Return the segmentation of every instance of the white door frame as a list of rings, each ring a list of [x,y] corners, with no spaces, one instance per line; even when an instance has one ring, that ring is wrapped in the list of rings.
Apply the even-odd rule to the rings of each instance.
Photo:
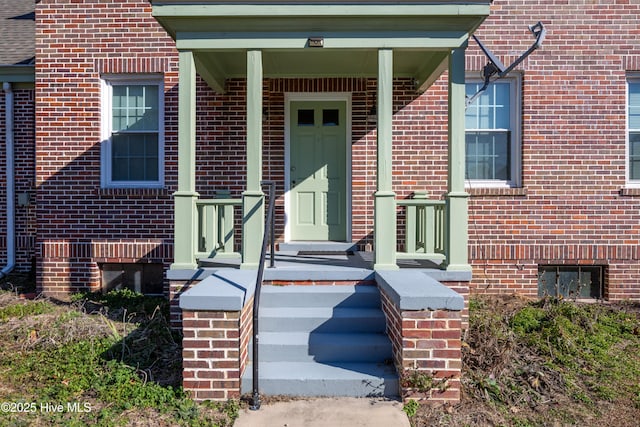
[[[352,181],[351,153],[352,139],[352,94],[349,92],[327,92],[315,93],[289,92],[285,94],[285,137],[284,192],[285,223],[284,238],[285,242],[291,242],[291,231],[290,212],[291,208],[290,195],[290,124],[290,103],[293,101],[344,101],[346,105],[346,136],[345,147],[346,155],[345,159],[346,167],[345,175],[346,187],[345,203],[346,225],[346,238],[347,242],[351,242],[352,230],[352,207],[351,203]]]

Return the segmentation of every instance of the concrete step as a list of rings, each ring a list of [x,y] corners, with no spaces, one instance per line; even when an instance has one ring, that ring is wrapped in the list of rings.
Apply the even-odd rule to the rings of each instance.
[[[260,389],[262,393],[303,396],[395,396],[399,393],[398,378],[392,363],[392,345],[385,333],[385,317],[380,308],[380,295],[377,286],[367,285],[343,285],[279,286],[266,285],[262,287],[260,314]],[[250,392],[252,369],[249,365],[242,380],[243,392]],[[250,361],[252,356],[250,344]]]
[[[281,286],[267,285],[262,287],[260,307],[343,307],[376,308],[380,307],[380,296],[379,291],[376,286],[370,285],[333,285],[289,286]]]
[[[347,333],[265,332],[260,332],[259,337],[259,356],[261,361],[270,362],[282,361],[303,362],[313,361],[326,363],[331,362],[354,362],[381,363],[392,358],[392,346],[387,336],[383,334],[361,333]]]
[[[330,332],[341,333],[346,331],[353,332],[385,333],[386,320],[382,311],[378,308],[330,307],[260,307],[260,332]]]
[[[393,366],[373,363],[339,363],[325,364],[313,362],[260,362],[259,379],[259,392],[270,395],[311,396],[338,396],[367,397],[376,396],[397,397],[399,393],[399,382]],[[252,365],[248,364],[242,379],[242,393],[249,393],[252,389]]]

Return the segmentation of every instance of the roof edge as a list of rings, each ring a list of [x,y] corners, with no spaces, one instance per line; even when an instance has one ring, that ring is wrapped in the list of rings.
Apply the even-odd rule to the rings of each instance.
[[[19,83],[35,83],[35,65],[0,65],[0,82]]]

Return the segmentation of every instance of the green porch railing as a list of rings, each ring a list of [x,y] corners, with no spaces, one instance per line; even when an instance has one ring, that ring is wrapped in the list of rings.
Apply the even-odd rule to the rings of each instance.
[[[446,228],[446,201],[442,200],[427,199],[425,195],[418,193],[412,199],[398,200],[396,205],[405,207],[405,236],[403,244],[404,251],[398,251],[397,257],[407,259],[429,259],[435,261],[446,261],[446,246],[445,242]]]
[[[240,254],[234,251],[235,237],[234,227],[235,217],[235,208],[242,205],[242,199],[222,198],[214,199],[200,199],[196,200],[196,218],[197,222],[196,237],[196,258],[209,258],[214,256],[237,256]]]

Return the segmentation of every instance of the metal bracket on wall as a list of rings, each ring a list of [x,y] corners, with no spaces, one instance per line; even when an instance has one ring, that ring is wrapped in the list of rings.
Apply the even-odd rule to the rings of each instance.
[[[472,36],[489,61],[483,68],[482,75],[484,82],[483,86],[472,96],[466,98],[466,107],[472,104],[478,96],[480,96],[487,88],[491,82],[496,80],[505,76],[510,72],[529,56],[532,52],[541,47],[546,34],[546,29],[540,21],[534,25],[529,26],[529,31],[533,34],[536,39],[529,49],[523,53],[520,57],[507,67],[495,56],[491,50],[484,46],[478,38],[474,35]]]

